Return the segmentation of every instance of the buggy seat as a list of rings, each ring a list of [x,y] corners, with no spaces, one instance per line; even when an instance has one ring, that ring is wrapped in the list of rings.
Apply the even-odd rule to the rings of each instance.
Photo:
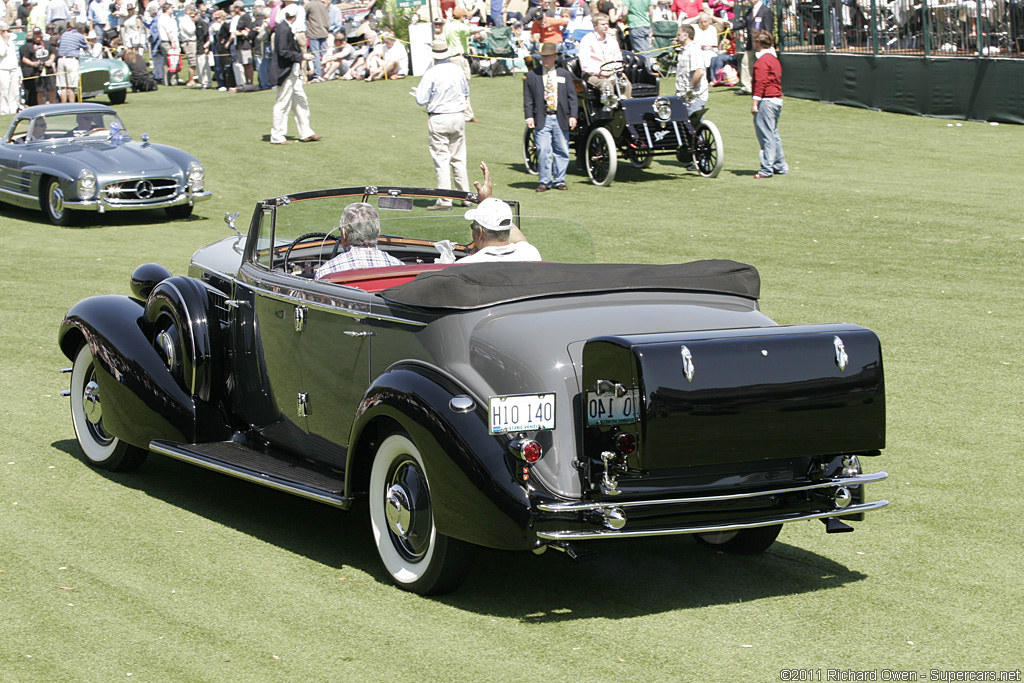
[[[632,85],[632,97],[657,97],[660,92],[659,77],[650,67],[648,60],[631,52],[623,50],[623,70]],[[600,93],[598,89],[591,86],[584,81],[578,58],[573,57],[564,59],[565,68],[574,76],[578,84],[582,83],[588,100],[600,104]],[[582,92],[577,85],[577,91]]]

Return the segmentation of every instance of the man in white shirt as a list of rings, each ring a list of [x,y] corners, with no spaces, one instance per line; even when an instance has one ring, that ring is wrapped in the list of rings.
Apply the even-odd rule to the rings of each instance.
[[[688,114],[692,114],[706,106],[708,95],[708,82],[701,49],[694,41],[694,27],[689,24],[685,24],[680,27],[678,39],[682,46],[676,66],[676,95],[682,98],[687,107]]]
[[[428,114],[429,147],[435,170],[437,188],[451,190],[452,176],[458,191],[470,191],[466,166],[465,123],[464,113],[469,94],[469,87],[461,66],[451,63],[448,43],[443,40],[435,40],[432,45],[433,66],[425,72],[418,86],[411,93],[419,105],[425,106]],[[452,203],[447,199],[440,199],[428,208],[435,210],[450,210]]]
[[[501,261],[538,261],[543,260],[538,250],[528,242],[522,232],[513,224],[513,213],[511,207],[499,199],[491,197],[482,201],[476,209],[471,209],[465,213],[465,218],[472,221],[472,232],[474,252],[458,261],[459,264]]]
[[[598,13],[593,16],[594,31],[584,36],[579,45],[579,63],[585,79],[590,84],[600,89],[611,85],[614,71],[612,66],[601,68],[605,63],[622,60],[622,53],[615,36],[609,29],[610,20],[607,14]],[[619,80],[623,98],[631,98],[631,84],[624,76]]]
[[[164,85],[170,85],[173,76],[169,73],[168,56],[172,53],[178,53],[180,58],[180,49],[178,25],[173,16],[173,6],[167,2],[161,5],[161,13],[158,19],[159,51],[157,57],[163,66],[163,75]]]

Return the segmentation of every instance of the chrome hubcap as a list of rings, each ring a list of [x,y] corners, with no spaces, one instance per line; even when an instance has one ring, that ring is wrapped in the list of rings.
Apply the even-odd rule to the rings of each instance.
[[[97,383],[93,380],[88,382],[84,388],[83,397],[83,406],[86,417],[90,423],[96,425],[100,423],[102,419],[102,412],[99,391]]]
[[[173,371],[177,365],[177,360],[175,356],[175,344],[169,332],[165,330],[159,333],[156,338],[156,346],[162,354],[167,368]]]
[[[64,208],[64,199],[62,190],[59,184],[54,183],[50,192],[50,207],[54,216],[59,217],[63,214]]]
[[[390,486],[386,494],[385,511],[387,521],[392,533],[403,539],[408,539],[412,513],[410,507],[408,494],[399,484]]]

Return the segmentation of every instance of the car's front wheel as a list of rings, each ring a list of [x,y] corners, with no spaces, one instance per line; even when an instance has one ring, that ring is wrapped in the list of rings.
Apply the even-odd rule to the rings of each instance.
[[[535,134],[535,129],[527,127],[524,131],[522,144],[523,148],[523,156],[524,162],[527,172],[533,175],[537,175],[539,171],[538,157]]]
[[[89,344],[83,343],[75,356],[72,372],[70,393],[72,419],[75,432],[86,462],[94,467],[114,471],[126,471],[138,468],[146,458],[147,451],[128,444],[107,432],[103,420],[103,407],[96,375],[95,363]]]
[[[610,132],[605,127],[598,127],[591,131],[586,142],[586,163],[588,174],[593,184],[600,186],[609,186],[614,179],[617,169],[617,154],[614,140]]]
[[[472,559],[472,549],[470,545],[439,533],[434,525],[429,486],[420,452],[408,436],[398,433],[386,437],[376,450],[370,476],[370,515],[372,531],[379,555],[393,582],[400,588],[423,595],[444,593],[454,589],[466,578]]]
[[[734,554],[745,555],[751,555],[763,552],[775,541],[782,529],[782,525],[772,525],[768,526],[734,531],[709,533],[696,535],[696,540],[705,545]]]
[[[126,100],[127,90],[112,91],[108,93],[109,102],[113,105],[119,105],[123,104]]]
[[[44,177],[40,190],[40,204],[47,217],[52,224],[62,226],[70,225],[72,221],[72,215],[65,205],[65,198],[63,189],[58,179],[53,177]]]
[[[715,124],[710,121],[703,121],[697,128],[697,133],[695,141],[694,161],[701,176],[711,178],[718,176],[722,167],[724,155],[724,148],[721,135]]]

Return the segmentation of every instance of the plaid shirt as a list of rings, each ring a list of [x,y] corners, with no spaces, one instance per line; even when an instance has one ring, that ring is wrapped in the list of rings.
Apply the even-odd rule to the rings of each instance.
[[[325,263],[316,271],[315,278],[319,280],[334,272],[367,268],[372,268],[402,265],[401,261],[375,247],[357,246],[350,246],[348,250]]]

